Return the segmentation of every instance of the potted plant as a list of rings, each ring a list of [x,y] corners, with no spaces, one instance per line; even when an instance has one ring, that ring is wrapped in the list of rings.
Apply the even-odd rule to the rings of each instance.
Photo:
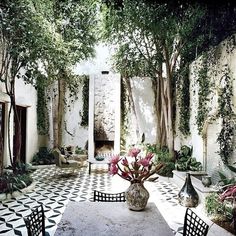
[[[135,148],[130,149],[126,156],[115,155],[111,158],[110,165],[110,175],[118,175],[122,178],[130,182],[130,185],[125,194],[126,198],[126,201],[128,205],[129,209],[136,210],[136,211],[143,210],[146,206],[149,196],[147,189],[143,186],[144,181],[154,174],[158,172],[163,166],[162,162],[155,166],[153,160],[153,153],[148,153],[145,155],[141,155],[141,149],[133,147]]]

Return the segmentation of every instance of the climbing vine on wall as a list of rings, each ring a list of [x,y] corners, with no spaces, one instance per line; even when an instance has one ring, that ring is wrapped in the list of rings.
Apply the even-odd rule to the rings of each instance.
[[[197,82],[199,86],[198,95],[198,110],[196,118],[196,121],[198,129],[199,134],[203,133],[202,132],[203,126],[206,119],[208,115],[209,110],[208,106],[208,102],[209,100],[208,96],[210,93],[210,83],[209,79],[207,75],[207,59],[206,54],[204,54],[202,60],[202,62],[200,68],[198,72]]]
[[[219,144],[219,154],[224,164],[229,164],[229,158],[231,157],[234,147],[233,142],[235,126],[234,121],[234,115],[232,107],[232,99],[233,93],[232,80],[230,76],[230,72],[227,66],[226,66],[223,72],[223,75],[220,80],[221,84],[219,91],[218,103],[219,105],[218,116],[223,119],[222,120],[222,126],[221,130],[217,139],[217,141]]]
[[[130,107],[129,102],[127,90],[125,81],[122,77],[121,82],[121,149],[126,147],[126,137],[128,130],[128,117],[127,117],[129,110]]]
[[[87,76],[83,76],[83,88],[82,92],[83,108],[81,114],[81,126],[88,126],[88,122],[89,108],[89,77]]]
[[[37,128],[39,135],[47,135],[49,131],[49,121],[48,110],[46,105],[47,103],[47,95],[45,87],[42,84],[38,84],[37,89]]]
[[[190,94],[189,87],[190,83],[189,78],[189,64],[186,64],[184,68],[182,68],[178,75],[178,81],[177,85],[178,95],[179,117],[179,129],[182,134],[186,136],[188,136],[190,133],[189,121],[190,119]]]

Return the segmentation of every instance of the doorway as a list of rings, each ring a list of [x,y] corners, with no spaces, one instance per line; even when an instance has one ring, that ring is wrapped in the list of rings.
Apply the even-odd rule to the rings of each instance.
[[[13,155],[15,160],[17,159],[21,161],[22,163],[26,163],[26,115],[27,109],[26,107],[16,106],[16,109],[17,115],[14,116],[14,127],[13,146]],[[18,119],[17,121],[17,117],[18,116]]]
[[[4,147],[4,135],[5,131],[4,133],[5,119],[5,104],[1,102],[0,103],[0,171],[1,171],[3,167]]]

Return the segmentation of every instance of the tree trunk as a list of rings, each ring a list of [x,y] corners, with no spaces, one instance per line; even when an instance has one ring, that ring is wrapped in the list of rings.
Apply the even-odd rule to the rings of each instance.
[[[166,64],[165,62],[166,70],[166,97],[167,101],[166,103],[167,115],[166,120],[167,118],[167,144],[171,157],[174,157],[174,141],[173,122],[173,113],[172,88],[172,75],[170,59],[168,51],[166,47],[164,45],[164,52],[165,58]]]
[[[141,137],[141,133],[140,128],[138,123],[138,119],[137,115],[134,101],[132,91],[130,80],[130,78],[124,77],[124,79],[126,83],[128,91],[129,100],[131,107],[132,110],[134,114],[135,118],[136,135],[138,137],[139,141]]]
[[[58,102],[59,98],[57,89],[53,89],[53,94],[54,92],[52,102],[52,108],[53,124],[53,147],[56,148],[54,147],[59,147],[58,136]],[[57,83],[59,83],[57,80],[56,83]],[[57,85],[58,88],[58,84]]]
[[[64,79],[62,77],[58,82],[58,92],[59,90],[58,97],[59,95],[58,100],[58,145],[61,146],[62,146],[62,142],[63,126],[65,109],[65,99],[66,87],[66,83]]]

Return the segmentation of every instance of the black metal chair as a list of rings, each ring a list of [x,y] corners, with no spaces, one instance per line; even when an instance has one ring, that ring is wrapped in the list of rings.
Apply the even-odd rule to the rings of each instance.
[[[187,208],[184,221],[183,232],[183,236],[206,236],[208,232],[209,228],[209,226],[200,218],[189,208]]]
[[[96,190],[94,190],[94,202],[124,202],[126,201],[125,196],[125,192],[117,193],[106,193]]]
[[[33,209],[31,214],[26,217],[24,217],[24,219],[26,226],[28,234],[28,236],[36,236],[40,235],[44,236],[48,235],[45,231],[45,219],[44,210],[42,205],[39,206]]]

